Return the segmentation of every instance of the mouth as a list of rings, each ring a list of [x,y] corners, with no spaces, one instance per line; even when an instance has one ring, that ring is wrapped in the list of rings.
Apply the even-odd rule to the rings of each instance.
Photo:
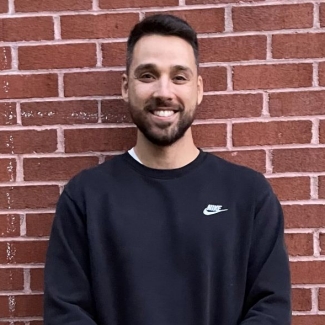
[[[167,118],[173,116],[176,112],[177,114],[177,111],[171,110],[155,110],[151,112],[154,115],[159,117],[163,117]]]

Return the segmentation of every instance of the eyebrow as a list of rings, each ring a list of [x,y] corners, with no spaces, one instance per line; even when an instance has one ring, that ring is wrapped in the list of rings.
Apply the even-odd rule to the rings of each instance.
[[[157,65],[149,63],[145,64],[141,64],[135,69],[134,74],[138,74],[140,72],[144,70],[158,70]],[[193,72],[189,67],[181,65],[176,65],[172,67],[172,71],[182,71],[190,73],[192,76],[193,74]]]

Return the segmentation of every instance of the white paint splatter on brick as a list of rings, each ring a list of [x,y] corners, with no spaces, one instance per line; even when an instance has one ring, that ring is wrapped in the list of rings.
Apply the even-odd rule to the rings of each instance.
[[[16,253],[16,249],[12,243],[7,243],[7,249],[6,251],[7,263],[12,263],[14,260]]]
[[[13,316],[15,312],[16,304],[15,296],[9,296],[9,313],[11,317]]]
[[[16,223],[17,217],[15,216],[7,216],[7,228],[6,230],[8,235],[15,233],[16,231]]]

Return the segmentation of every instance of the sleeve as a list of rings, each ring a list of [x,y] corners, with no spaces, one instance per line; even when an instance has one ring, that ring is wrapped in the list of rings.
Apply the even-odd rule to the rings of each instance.
[[[65,189],[59,199],[50,237],[45,266],[44,309],[44,325],[95,325],[94,306],[91,292],[89,256],[88,244],[85,218],[81,210],[71,198]]]
[[[282,209],[278,200],[272,191],[270,186],[264,179],[263,183],[267,185],[267,191],[263,190],[258,191],[261,198],[255,205],[255,215],[253,235],[251,245],[247,275],[246,296],[242,320],[241,325],[291,325],[291,292],[289,262],[284,240],[284,223]]]

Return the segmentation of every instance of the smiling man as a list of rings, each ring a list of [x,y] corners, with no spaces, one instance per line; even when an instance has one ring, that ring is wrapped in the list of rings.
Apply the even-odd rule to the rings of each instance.
[[[122,81],[122,96],[128,104],[131,116],[138,129],[136,145],[127,152],[112,159],[97,167],[81,172],[68,183],[59,200],[51,234],[45,269],[45,283],[44,324],[107,325],[290,325],[290,281],[288,260],[283,237],[283,217],[280,204],[263,176],[253,170],[232,164],[196,148],[192,136],[191,125],[203,96],[203,82],[198,69],[198,44],[195,31],[183,20],[169,15],[157,15],[146,18],[135,26],[128,39],[127,68]]]

